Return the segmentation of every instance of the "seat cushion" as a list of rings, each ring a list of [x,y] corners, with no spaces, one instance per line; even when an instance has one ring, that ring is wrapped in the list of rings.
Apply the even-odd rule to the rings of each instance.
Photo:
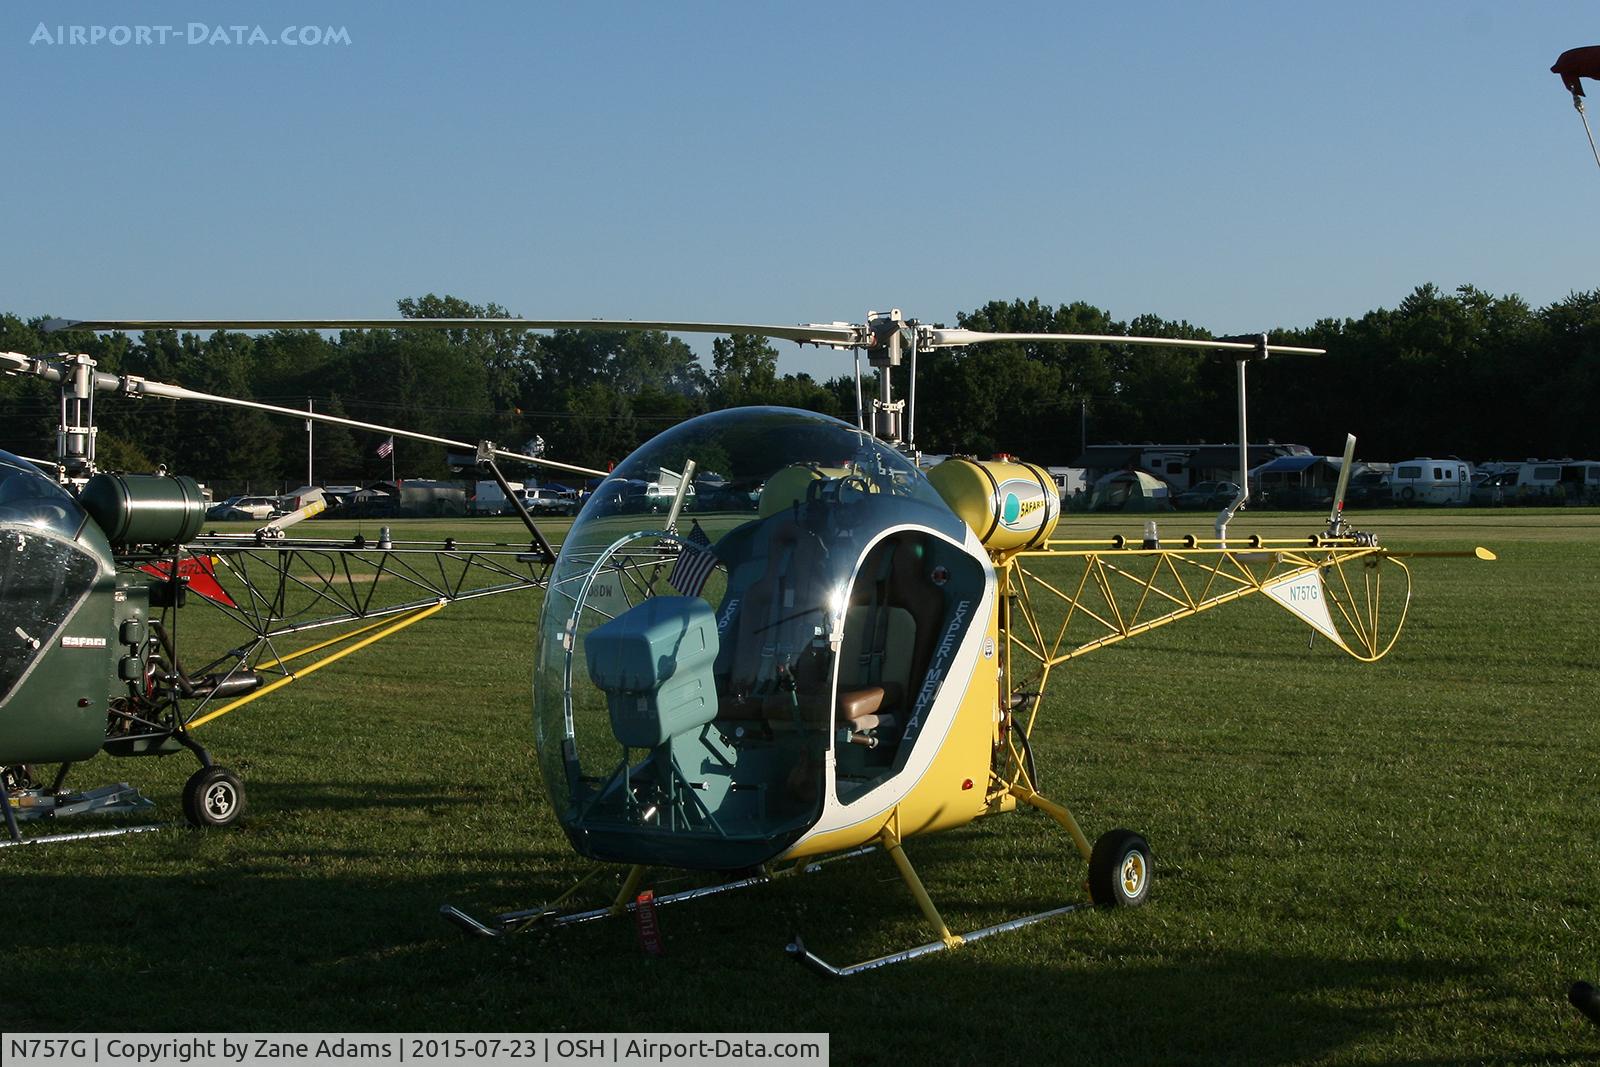
[[[839,694],[838,717],[841,722],[855,723],[867,716],[875,716],[885,709],[897,706],[901,693],[901,686],[891,683],[843,690]]]

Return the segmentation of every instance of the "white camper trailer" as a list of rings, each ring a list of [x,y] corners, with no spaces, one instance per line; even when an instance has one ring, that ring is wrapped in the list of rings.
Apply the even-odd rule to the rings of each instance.
[[[1422,457],[1394,464],[1389,486],[1396,503],[1405,504],[1459,505],[1469,502],[1473,480],[1473,469],[1471,464],[1458,459],[1437,459]]]
[[[1086,469],[1078,467],[1051,466],[1044,468],[1055,483],[1058,495],[1065,501],[1079,494],[1087,492],[1089,484]]]

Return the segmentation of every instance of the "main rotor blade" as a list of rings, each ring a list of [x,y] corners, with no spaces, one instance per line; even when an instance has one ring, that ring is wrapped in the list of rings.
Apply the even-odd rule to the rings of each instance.
[[[860,329],[845,323],[788,325],[591,319],[453,318],[349,319],[119,320],[50,319],[43,324],[44,333],[73,329],[97,332],[130,332],[165,329],[202,331],[233,330],[245,331],[367,329],[423,330],[460,329],[502,329],[520,331],[578,329],[641,331],[662,331],[670,333],[745,334],[812,343],[843,344],[858,340]]]
[[[340,426],[474,452],[478,446],[470,443],[338,416],[206,393],[133,375],[117,375],[100,371],[90,371],[90,383],[96,391],[201,402],[255,410],[300,420]],[[71,368],[58,363],[14,353],[0,352],[0,372],[38,377],[51,382],[60,383],[71,379]],[[495,448],[492,453],[498,457],[577,474],[606,477],[608,472]]]
[[[204,331],[233,330],[248,331],[365,329],[424,330],[465,329],[500,329],[520,331],[582,329],[714,334],[745,334],[808,343],[841,346],[865,346],[871,340],[865,327],[842,322],[783,325],[768,324],[596,319],[450,318],[348,319],[253,319],[47,320],[41,328],[47,333],[73,329],[100,332],[132,332],[163,329]],[[935,328],[925,330],[921,347],[952,347],[1003,341],[1122,344],[1249,352],[1260,351],[1260,345],[1243,341],[1058,333],[1007,333]],[[1268,354],[1326,354],[1324,349],[1268,344]]]
[[[1212,340],[1088,334],[1048,333],[1011,333],[985,332],[962,329],[932,329],[930,335],[929,347],[950,347],[989,342],[1011,341],[1116,344],[1180,347],[1200,349],[1251,352],[1260,351],[1260,345],[1230,340]],[[1316,355],[1325,354],[1325,349],[1267,344],[1266,351],[1270,354],[1295,354]]]
[[[200,392],[177,386],[127,376],[122,389],[131,395],[147,395],[172,399],[190,400],[251,409],[298,419],[315,421],[455,448],[467,452],[475,451],[476,446],[469,443],[387,426],[302,410]],[[606,478],[607,472],[495,448],[495,456],[569,472]]]

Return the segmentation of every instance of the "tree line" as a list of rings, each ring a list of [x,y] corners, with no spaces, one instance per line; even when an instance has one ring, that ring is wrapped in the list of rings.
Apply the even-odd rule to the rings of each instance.
[[[746,404],[778,404],[855,418],[855,381],[848,375],[779,374],[774,345],[749,335],[715,339],[709,368],[683,340],[660,332],[565,330],[542,334],[496,329],[243,333],[43,334],[43,320],[0,315],[0,350],[25,353],[86,352],[105,370],[173,382],[192,389],[328,413],[466,441],[490,438],[511,449],[540,436],[550,457],[603,469],[661,430],[705,411]],[[1270,333],[1274,342],[1327,348],[1325,357],[1277,357],[1250,368],[1251,435],[1336,452],[1346,432],[1357,433],[1363,459],[1456,455],[1474,459],[1600,455],[1600,290],[1576,292],[1543,308],[1464,285],[1452,293],[1424,284],[1391,308]],[[1236,439],[1233,361],[1224,355],[1108,344],[996,343],[924,353],[919,359],[917,443],[924,451],[983,455],[1008,451],[1046,464],[1070,464],[1084,442],[1222,442]],[[307,443],[303,421],[196,403],[100,396],[98,454],[103,469],[150,470],[161,464],[211,483],[219,492],[272,491],[304,480]],[[1123,322],[1091,304],[995,300],[957,316],[956,325],[978,330],[1210,338],[1203,328],[1146,314]],[[43,382],[0,377],[0,449],[48,458],[58,418],[58,393]],[[313,435],[318,481],[363,482],[387,476],[390,463],[374,453],[383,436],[320,424]],[[511,317],[504,307],[432,295],[398,301],[405,318]],[[404,477],[446,476],[442,449],[398,440],[395,467]]]

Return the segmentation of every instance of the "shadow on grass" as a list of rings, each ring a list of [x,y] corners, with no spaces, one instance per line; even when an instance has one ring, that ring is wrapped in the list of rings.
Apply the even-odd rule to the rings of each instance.
[[[488,787],[468,782],[454,783],[449,786],[391,781],[368,781],[346,780],[333,782],[249,782],[246,786],[252,809],[260,812],[309,810],[342,812],[443,807],[479,806],[503,801]]]
[[[1448,1034],[1498,998],[1492,971],[1476,962],[1322,957],[1227,948],[1172,951],[1153,943],[1140,913],[1078,915],[1053,921],[1049,938],[1009,933],[966,949],[841,981],[818,978],[787,960],[782,950],[795,904],[819,921],[833,896],[774,886],[673,908],[663,918],[668,957],[644,958],[628,919],[489,941],[462,938],[436,916],[443,901],[527,899],[523,875],[482,864],[436,875],[408,873],[406,857],[363,863],[361,873],[330,873],[345,860],[335,853],[295,870],[264,859],[170,876],[97,877],[0,872],[12,968],[0,1020],[5,1029],[551,1031],[823,1031],[831,1033],[836,1062],[1239,1063],[1273,1064],[1348,1058],[1441,1065],[1495,1060],[1493,1053],[1449,1048]],[[1559,1061],[1564,1053],[1527,1040],[1507,1040],[1506,1062]],[[838,890],[881,892],[893,887],[860,877],[842,880]],[[544,891],[558,882],[548,872],[534,879]],[[1396,1040],[1403,1032],[1418,1034],[1414,1046]]]

